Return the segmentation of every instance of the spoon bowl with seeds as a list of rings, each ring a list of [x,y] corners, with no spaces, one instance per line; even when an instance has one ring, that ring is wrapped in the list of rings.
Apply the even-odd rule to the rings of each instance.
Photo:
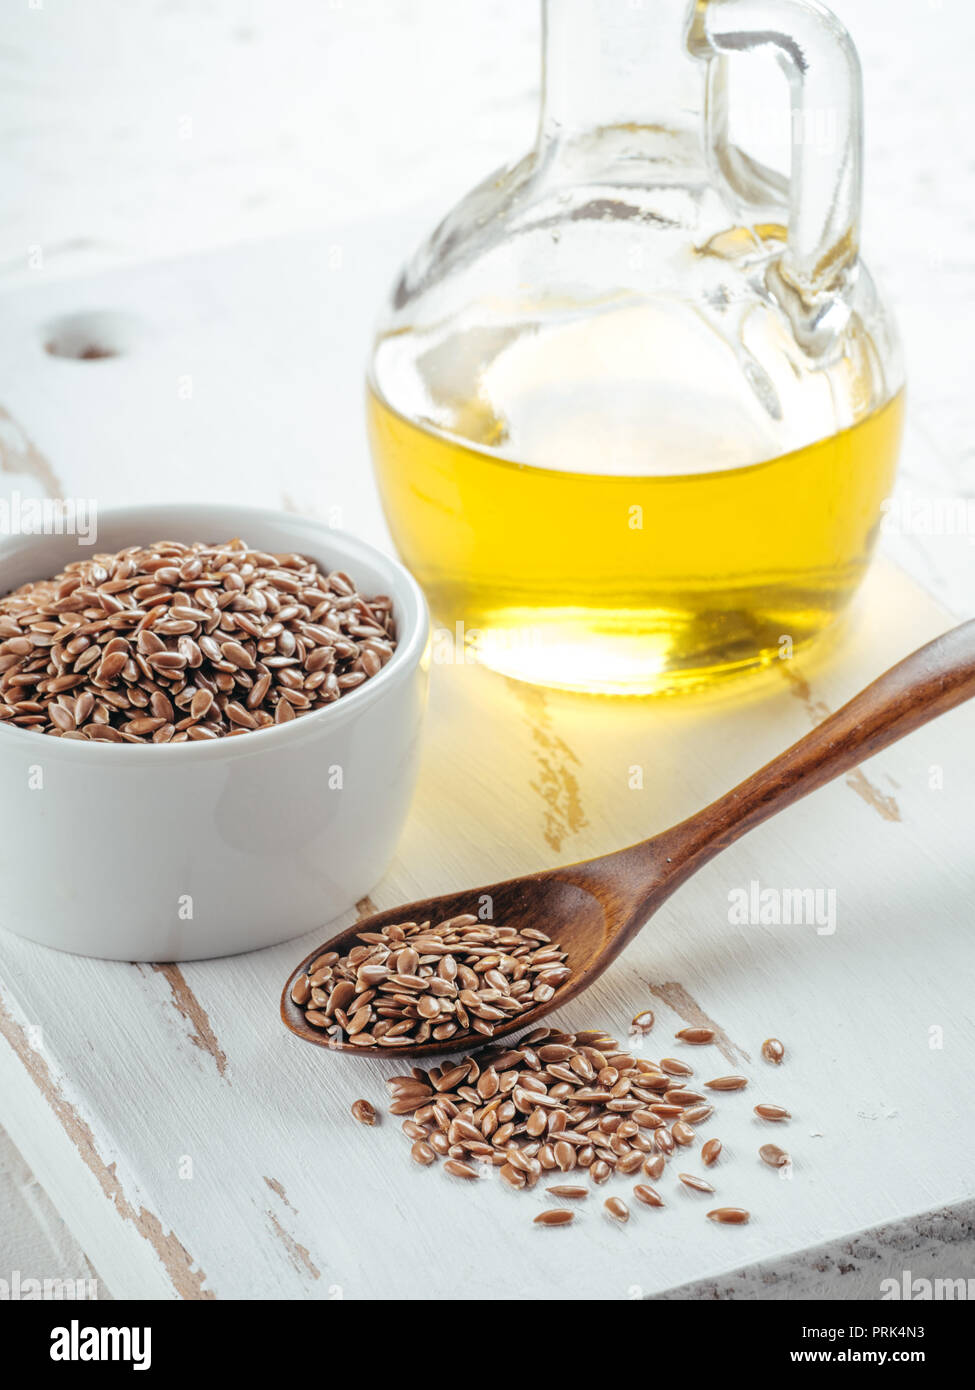
[[[281,1000],[282,1022],[305,1042],[355,1055],[428,1056],[466,1050],[532,1026],[591,986],[683,882],[746,832],[975,694],[975,621],[948,632],[899,663],[798,742],[724,796],[685,821],[641,843],[601,857],[385,910],[350,926],[308,954],[289,975]]]

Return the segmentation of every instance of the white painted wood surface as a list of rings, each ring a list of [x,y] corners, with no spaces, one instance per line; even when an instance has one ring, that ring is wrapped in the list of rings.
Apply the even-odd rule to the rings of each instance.
[[[6,1133],[0,1129],[0,1222],[3,1271],[0,1277],[9,1282],[14,1270],[19,1271],[22,1279],[48,1276],[71,1281],[71,1288],[90,1298],[108,1299],[110,1295],[75,1239],[71,1235],[48,1194],[32,1173]]]
[[[1,936],[4,1121],[112,1291],[149,1296],[378,1297],[415,1295],[419,1267],[426,1296],[626,1297],[633,1287],[649,1293],[970,1196],[968,1089],[972,1051],[970,906],[975,877],[969,817],[975,766],[975,710],[961,709],[741,843],[682,891],[606,979],[563,1021],[621,1029],[647,1003],[659,1014],[650,1053],[673,1053],[672,1032],[700,1009],[727,1033],[726,1053],[693,1054],[708,1075],[739,1065],[754,1078],[751,1092],[726,1100],[707,1131],[723,1137],[730,1156],[715,1172],[720,1200],[750,1206],[756,1219],[746,1230],[714,1228],[702,1215],[707,1205],[663,1182],[669,1210],[637,1214],[624,1232],[609,1225],[594,1199],[571,1231],[540,1231],[530,1224],[543,1198],[486,1181],[474,1189],[413,1165],[395,1121],[366,1132],[347,1113],[359,1094],[381,1102],[388,1063],[324,1056],[292,1039],[276,1020],[279,985],[312,940],[233,960],[166,969],[87,962]],[[313,241],[296,241],[10,294],[0,339],[8,466],[22,483],[113,499],[225,496],[342,512],[346,526],[382,539],[358,422],[364,298],[377,295],[403,227],[335,234],[339,267]],[[891,567],[876,568],[843,643],[800,671],[788,665],[730,699],[661,703],[583,701],[517,687],[469,666],[435,666],[425,763],[417,803],[395,869],[372,896],[381,905],[595,853],[648,834],[687,814],[766,759],[896,658],[946,626],[948,617]],[[756,878],[765,886],[836,889],[838,930],[730,926],[727,894]],[[129,312],[143,326],[125,356],[101,362],[56,361],[42,353],[40,324],[85,307]],[[786,1135],[797,1162],[790,1184],[759,1164],[754,1150],[771,1133],[750,1115],[758,1098],[784,1102],[796,1116]],[[769,1032],[786,1039],[791,1060],[776,1072],[755,1059]],[[628,789],[632,766],[644,767],[644,790]],[[945,1029],[944,1048],[930,1047],[930,1028]]]

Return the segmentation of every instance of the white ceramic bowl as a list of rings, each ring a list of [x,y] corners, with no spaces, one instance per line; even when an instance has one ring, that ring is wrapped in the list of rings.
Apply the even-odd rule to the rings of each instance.
[[[0,543],[0,593],[57,572],[72,559],[163,539],[220,542],[239,535],[259,550],[303,553],[325,567],[346,569],[365,593],[387,593],[393,598],[398,638],[396,653],[378,674],[330,706],[287,723],[228,739],[172,745],[109,745],[62,739],[0,724],[0,926],[37,942],[80,954],[124,960],[173,961],[219,956],[278,943],[328,923],[367,894],[388,867],[414,790],[427,685],[429,618],[422,593],[402,565],[359,540],[290,514],[229,506],[187,505],[127,508],[100,515],[96,546],[82,549],[74,536],[14,536]]]

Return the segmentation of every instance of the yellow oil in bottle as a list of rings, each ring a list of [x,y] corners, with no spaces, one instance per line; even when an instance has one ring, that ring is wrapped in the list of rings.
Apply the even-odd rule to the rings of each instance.
[[[793,452],[749,467],[688,475],[617,476],[529,467],[441,435],[401,417],[371,390],[368,423],[388,519],[398,548],[430,599],[436,618],[453,630],[459,622],[486,664],[516,677],[568,688],[634,692],[684,687],[765,662],[779,655],[785,638],[797,648],[819,634],[844,607],[864,574],[882,503],[893,483],[903,412],[901,395],[854,427]]]
[[[902,424],[902,393],[853,426],[809,445],[751,465],[684,472],[614,472],[601,416],[587,439],[585,417],[573,420],[572,470],[524,464],[504,454],[503,430],[479,397],[452,406],[457,435],[407,418],[390,406],[373,383],[367,400],[371,445],[386,514],[399,552],[428,594],[436,621],[453,632],[459,623],[484,664],[514,677],[569,689],[624,693],[668,692],[699,686],[780,657],[785,642],[798,649],[822,632],[848,603],[868,564],[883,502],[892,488]],[[577,466],[589,450],[595,471]]]

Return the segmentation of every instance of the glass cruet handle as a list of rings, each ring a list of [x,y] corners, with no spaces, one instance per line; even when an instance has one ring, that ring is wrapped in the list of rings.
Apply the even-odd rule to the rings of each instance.
[[[859,60],[851,38],[837,18],[817,0],[695,0],[689,24],[688,45],[694,55],[722,66],[732,54],[771,47],[790,83],[793,138],[787,247],[777,265],[785,289],[801,301],[809,330],[824,329],[825,301],[839,293],[858,256],[862,193],[862,84]],[[725,113],[721,97],[710,103],[709,138],[713,146],[723,138]]]

